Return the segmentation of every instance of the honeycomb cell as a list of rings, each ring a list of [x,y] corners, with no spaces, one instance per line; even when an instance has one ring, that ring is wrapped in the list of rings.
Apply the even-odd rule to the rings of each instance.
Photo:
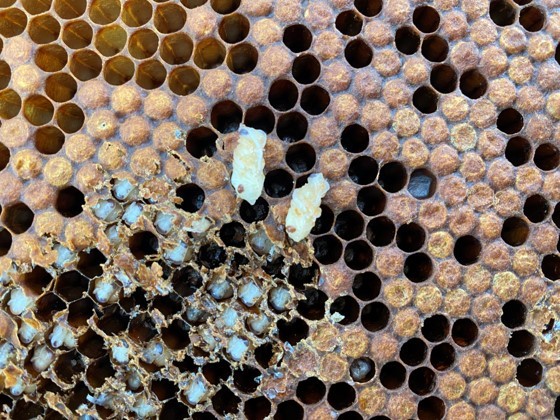
[[[426,33],[431,33],[437,30],[439,26],[440,21],[440,17],[438,11],[432,7],[428,6],[420,6],[414,10],[412,19],[414,24],[421,32]]]
[[[212,9],[218,13],[226,15],[231,13],[238,9],[241,3],[241,0],[210,0],[210,4]]]
[[[341,213],[336,217],[336,222],[334,228],[334,230],[339,237],[345,240],[349,240],[354,239],[361,235],[363,231],[364,227],[364,222],[362,218],[359,213],[353,210],[349,210]]]
[[[81,108],[76,105],[72,103],[68,103],[59,107],[56,112],[55,119],[60,129],[69,134],[74,133],[81,129],[84,126],[85,116]]]
[[[21,97],[12,89],[6,89],[0,92],[0,117],[7,120],[13,118],[19,114],[22,107]],[[35,121],[43,121],[39,115],[35,115],[35,112],[40,112],[38,107],[40,104],[32,100],[31,105],[32,109],[24,109],[24,114],[29,121],[28,115]],[[26,112],[30,113],[26,116]],[[45,114],[44,118],[46,118]]]
[[[560,257],[554,254],[550,254],[543,257],[541,265],[541,269],[545,277],[551,280],[556,280],[560,279]]]
[[[413,97],[413,106],[421,112],[425,114],[430,114],[436,112],[439,98],[436,92],[431,87],[425,86],[421,86],[414,92]]]
[[[281,420],[290,418],[291,419],[304,419],[304,409],[300,404],[293,400],[289,400],[283,402],[278,405],[276,412],[274,416],[274,420]]]
[[[363,301],[370,301],[374,299],[378,296],[381,289],[381,282],[379,278],[375,273],[371,272],[364,272],[356,275],[353,282],[352,289],[355,296],[359,299]]]
[[[73,54],[70,60],[69,67],[72,74],[81,81],[86,81],[97,77],[101,73],[102,67],[102,61],[98,54],[93,51],[84,49],[78,51]],[[59,71],[62,67],[58,69],[49,71]]]
[[[129,247],[131,252],[136,259],[142,259],[146,257],[152,255],[157,254],[159,247],[159,242],[157,238],[153,233],[146,231],[141,231],[132,235],[129,239]]]
[[[443,38],[437,35],[431,35],[424,38],[422,42],[421,52],[424,57],[428,60],[432,62],[443,62],[447,57],[449,51],[449,47],[447,41]]]
[[[347,151],[351,153],[361,153],[368,147],[369,143],[369,136],[367,130],[363,127],[357,124],[353,124],[346,127],[342,132],[340,141],[343,148]]]
[[[507,349],[509,353],[513,356],[518,357],[523,357],[529,355],[533,350],[535,342],[535,338],[533,334],[525,330],[519,330],[515,331],[511,334]]]
[[[457,86],[458,78],[456,73],[454,69],[450,66],[446,64],[440,64],[433,67],[430,74],[430,82],[433,87],[439,92],[444,94],[453,92]]]
[[[311,377],[306,379],[299,382],[297,386],[296,393],[297,398],[303,403],[307,405],[312,405],[317,403],[322,400],[326,393],[326,387],[322,381],[315,377]]]
[[[330,96],[328,92],[323,88],[319,86],[316,85],[305,88],[302,92],[300,103],[302,109],[306,112],[311,115],[319,115],[323,113],[327,108],[330,103]]]
[[[58,16],[64,19],[74,19],[79,17],[84,14],[86,10],[87,4],[86,0],[55,0],[54,5],[54,9]]]
[[[83,206],[85,203],[85,198],[83,193],[76,188],[72,186],[63,189],[58,192],[55,204],[55,208],[62,216],[70,218],[79,215],[83,210]]]
[[[374,216],[379,214],[383,212],[385,208],[387,199],[385,195],[378,187],[374,186],[370,186],[361,189],[358,193],[357,198],[357,203],[358,207],[363,214],[367,216]]]
[[[383,5],[382,0],[355,0],[354,5],[358,11],[362,14],[367,17],[373,17],[377,15],[381,12]]]
[[[163,34],[168,34],[176,32],[182,29],[186,22],[187,15],[183,7],[176,4],[167,3],[157,6],[153,18],[153,22],[156,29]]]
[[[534,6],[528,6],[520,10],[519,17],[519,22],[524,29],[530,32],[537,32],[541,30],[544,26],[545,22],[545,14],[541,8]]]
[[[406,369],[400,362],[396,361],[392,361],[387,363],[381,368],[379,378],[382,385],[386,388],[390,390],[398,389],[404,384],[406,377]]]
[[[346,60],[352,67],[357,68],[363,68],[369,65],[373,58],[373,52],[370,46],[362,39],[358,38],[349,42],[346,46],[344,51],[344,55]]]
[[[545,220],[550,212],[550,206],[547,200],[543,196],[536,194],[528,197],[525,201],[523,209],[523,212],[527,219],[533,223],[539,223]]]
[[[27,120],[32,124],[38,126],[46,124],[52,120],[54,112],[54,106],[48,99],[43,96],[39,95],[34,95],[27,98],[23,106],[23,113]]]
[[[412,222],[400,226],[396,233],[396,243],[398,247],[402,250],[406,252],[413,252],[417,251],[425,244],[426,234],[423,228],[416,223]]]
[[[190,414],[189,408],[175,398],[167,401],[163,405],[161,411],[161,416],[167,418],[188,418]]]
[[[12,241],[12,236],[10,232],[6,229],[1,227],[0,232],[0,256],[2,256],[6,255],[9,251],[11,247]]]
[[[489,13],[490,17],[495,24],[499,26],[508,26],[513,24],[515,20],[516,16],[516,10],[514,6],[509,1],[505,0],[493,0],[490,4]]]
[[[176,33],[167,36],[163,39],[159,48],[159,53],[162,60],[169,64],[176,65],[185,63],[191,58],[194,46],[192,39],[186,33]],[[129,50],[132,55],[137,58],[147,58],[152,56],[158,49],[158,38],[152,31],[146,30],[140,30],[131,36],[131,40],[129,43]],[[135,46],[134,53],[131,49],[132,40],[135,36],[140,37],[135,39]]]
[[[320,74],[321,69],[321,65],[316,57],[310,54],[304,54],[299,56],[293,61],[292,68],[292,75],[296,81],[302,84],[310,84],[316,81]]]
[[[438,314],[426,319],[425,319],[421,330],[423,335],[428,341],[433,342],[439,342],[444,340],[448,336],[450,328],[449,322],[447,318],[442,315]]]
[[[445,415],[446,408],[445,404],[441,398],[433,396],[422,399],[418,404],[418,408],[417,413],[419,420],[436,420],[443,419]]]
[[[0,61],[0,90],[4,89],[9,85],[11,78],[11,70],[9,65],[4,61]]]
[[[429,394],[435,388],[436,382],[436,376],[434,371],[427,367],[421,367],[412,371],[409,376],[408,383],[410,390],[416,394],[421,396]]]
[[[212,157],[216,151],[216,141],[218,137],[211,129],[204,127],[200,127],[190,131],[187,136],[186,145],[187,151],[194,157],[198,159],[202,158],[204,156]]]
[[[168,79],[169,87],[172,92],[180,96],[185,96],[195,92],[200,83],[200,74],[192,67],[186,66],[174,68],[170,73]]]
[[[9,8],[4,10],[0,11],[0,35],[6,38],[9,38],[17,36],[23,33],[27,25],[28,21],[26,14],[18,8]]]
[[[301,315],[307,319],[312,320],[319,320],[323,318],[325,314],[325,304],[328,298],[326,294],[319,290],[311,288],[307,288],[303,293],[305,297],[305,300],[300,300],[297,306],[297,310]]]
[[[267,173],[265,177],[264,188],[265,191],[268,196],[274,198],[281,198],[289,195],[294,187],[294,182],[292,176],[286,171],[282,169],[277,169]]]
[[[47,15],[41,15],[31,19],[29,26],[29,36],[34,43],[39,44],[47,44],[57,40],[61,31],[61,27],[58,21],[53,16]]]
[[[94,388],[98,388],[102,387],[107,379],[115,374],[115,371],[110,360],[109,356],[105,356],[91,363],[87,369],[86,374],[87,381],[90,386]]]
[[[465,265],[470,265],[476,263],[479,259],[482,248],[480,241],[476,237],[469,235],[459,237],[455,243],[453,254],[455,258],[460,264]]]
[[[517,167],[523,165],[529,161],[531,155],[532,149],[530,144],[528,140],[523,137],[516,136],[511,138],[508,142],[505,151],[505,156],[507,160]]]
[[[525,243],[529,235],[529,227],[527,223],[522,218],[516,217],[510,217],[504,221],[501,232],[501,236],[504,241],[509,245],[514,246],[519,246]]]
[[[347,325],[351,324],[357,320],[360,311],[360,307],[355,299],[348,295],[339,297],[332,302],[330,306],[330,313],[333,314],[337,313],[344,318],[337,322],[343,325]]]
[[[420,46],[421,41],[420,36],[416,30],[411,27],[405,26],[397,29],[395,36],[395,45],[398,51],[406,55],[411,55],[417,52]]]
[[[113,58],[112,58],[106,62],[103,71],[103,76],[106,81],[110,84],[115,86],[122,85],[126,83],[133,78],[135,70],[134,63],[129,58],[122,56],[118,56]]]
[[[34,136],[34,141],[36,149],[41,153],[49,155],[57,153],[62,147],[64,145],[65,139],[64,133],[58,128],[53,126],[46,126],[38,128]]]
[[[81,20],[77,20],[68,23],[64,26],[62,34],[62,40],[69,48],[74,49],[78,49],[85,48],[91,44],[93,37],[93,30],[90,25],[86,22]]]
[[[24,274],[22,284],[25,288],[30,290],[36,295],[40,295],[50,286],[53,279],[52,275],[43,267],[37,265],[29,272]]]
[[[225,16],[221,21],[219,25],[218,32],[222,40],[228,43],[233,44],[243,41],[247,36],[249,32],[250,28],[250,24],[247,18],[239,13],[229,15]]]
[[[159,61],[155,60],[150,60],[142,62],[138,65],[136,73],[136,83],[141,87],[145,89],[150,90],[158,88],[164,83],[167,77],[167,72],[165,68]]]
[[[512,108],[508,108],[500,112],[498,116],[496,125],[499,130],[507,134],[513,134],[518,133],[522,129],[524,124],[523,117],[518,111]]]
[[[386,191],[390,193],[394,193],[400,191],[406,184],[408,180],[408,177],[405,166],[399,162],[390,162],[383,165],[379,171],[379,175],[378,182],[381,187]]]
[[[96,34],[94,44],[97,51],[106,57],[110,57],[122,51],[126,44],[127,40],[127,33],[120,25],[112,25],[110,26],[105,26]]]
[[[87,293],[89,285],[89,279],[88,279],[77,271],[72,270],[62,274],[55,280],[55,292],[67,302],[71,302],[76,300],[82,298],[83,294]]]
[[[146,0],[127,0],[122,7],[121,19],[127,26],[132,27],[137,27],[145,25],[152,17],[153,12],[151,4]]]
[[[293,346],[294,346],[300,341],[308,337],[309,330],[309,326],[303,319],[295,317],[289,321],[282,320],[282,319],[277,322],[278,332],[278,336],[280,340],[288,343]]]
[[[342,255],[343,248],[342,244],[339,239],[332,235],[326,235],[316,238],[313,242],[314,251],[315,253],[315,257],[319,263],[326,265],[333,264],[339,260]]]
[[[262,105],[247,109],[244,116],[244,124],[249,127],[261,130],[268,134],[269,134],[273,131],[275,124],[275,117],[273,112],[267,107]]]
[[[452,328],[451,333],[452,338],[454,342],[458,345],[462,347],[466,347],[474,343],[478,337],[478,327],[471,319],[467,318],[463,318],[455,321]]]
[[[279,138],[284,141],[290,143],[302,140],[306,136],[308,129],[308,123],[306,118],[300,113],[296,111],[292,111],[281,115],[278,119],[276,127],[276,132]]]
[[[260,420],[265,418],[271,413],[272,407],[271,403],[266,397],[260,396],[245,401],[244,406],[244,413],[248,420]]]
[[[394,223],[388,217],[384,216],[381,216],[374,218],[368,223],[366,231],[366,236],[369,242],[376,247],[382,247],[390,245],[395,237],[396,229]]]
[[[372,264],[373,258],[373,251],[366,241],[362,240],[357,240],[347,244],[344,251],[344,260],[347,266],[353,270],[361,270],[366,268]]]
[[[10,151],[4,144],[0,143],[0,171],[1,171],[6,168],[10,160]],[[0,208],[0,214],[1,212],[1,206]]]
[[[30,14],[35,15],[46,12],[50,9],[53,0],[22,0],[21,3],[25,10]],[[9,0],[3,3],[2,7],[8,6],[16,2]]]
[[[535,151],[534,157],[533,159],[536,166],[540,169],[544,171],[549,171],[557,168],[560,163],[560,152],[557,147],[550,143],[546,143],[539,145]]]
[[[404,343],[401,347],[399,354],[400,358],[403,362],[409,366],[416,366],[420,364],[425,360],[427,353],[427,347],[423,340],[416,338],[412,338]]]
[[[289,26],[284,29],[283,38],[283,42],[292,52],[296,53],[300,53],[306,51],[310,48],[313,38],[312,34],[306,26],[299,24]]]
[[[115,21],[119,16],[121,12],[121,0],[93,0],[90,6],[89,11],[89,16],[92,21],[97,24],[102,25],[106,25],[111,23]]]
[[[341,410],[346,408],[352,405],[355,400],[356,396],[356,392],[352,386],[344,382],[339,382],[341,383],[336,383],[330,386],[329,391],[327,396],[327,400],[330,406],[337,410]]]
[[[543,368],[541,364],[535,359],[529,358],[530,359],[525,359],[518,365],[516,377],[520,384],[525,387],[532,387],[537,385],[542,379]]]
[[[488,85],[485,77],[476,69],[472,69],[467,71],[462,74],[459,83],[461,92],[466,96],[472,99],[478,99],[486,93]]]
[[[96,247],[88,251],[81,251],[79,254],[79,259],[77,265],[77,269],[84,275],[89,278],[93,278],[99,276],[103,274],[103,268],[100,266],[105,263],[107,259]]]
[[[63,73],[58,73],[48,77],[45,82],[45,92],[49,98],[56,102],[66,102],[71,100],[75,95],[77,91],[77,82],[69,74]]]
[[[316,160],[316,156],[314,148],[307,143],[300,142],[289,147],[286,153],[286,162],[291,169],[295,172],[300,173],[308,172],[314,167]]]
[[[55,294],[52,292],[48,292],[40,297],[36,302],[34,311],[36,316],[40,321],[47,322],[52,322],[54,314],[67,308],[67,306],[65,302]]]
[[[370,184],[377,178],[378,172],[378,165],[376,161],[372,158],[367,156],[361,156],[354,159],[351,163],[348,170],[348,174],[351,180],[360,185],[365,185]]]
[[[81,374],[85,371],[86,363],[81,355],[76,350],[72,350],[59,356],[54,366],[54,371],[59,379],[68,384],[73,384],[76,378],[81,376]]]
[[[371,332],[375,332],[384,329],[388,325],[390,317],[390,312],[386,305],[380,302],[372,302],[363,307],[361,314],[361,323],[367,330]]]
[[[212,69],[221,65],[224,61],[226,57],[226,50],[221,42],[213,38],[206,38],[196,44],[194,52],[193,60],[196,66],[202,69]]]
[[[431,351],[430,358],[430,362],[433,367],[438,371],[443,371],[450,368],[454,364],[456,357],[455,350],[451,344],[447,343],[440,343],[433,347]]]
[[[415,283],[423,282],[427,280],[432,276],[433,270],[433,263],[431,259],[427,254],[420,252],[409,255],[406,259],[404,263],[403,271],[406,277],[410,280]]]
[[[242,110],[238,105],[231,101],[222,101],[213,106],[211,113],[211,123],[215,129],[224,134],[237,131],[242,120]]]
[[[273,82],[269,90],[268,99],[271,106],[279,111],[287,111],[293,108],[297,102],[299,94],[296,85],[288,80],[282,79]]]
[[[510,300],[503,305],[502,310],[501,322],[508,328],[515,328],[523,326],[525,322],[526,317],[527,313],[527,308],[521,301],[517,300]]]

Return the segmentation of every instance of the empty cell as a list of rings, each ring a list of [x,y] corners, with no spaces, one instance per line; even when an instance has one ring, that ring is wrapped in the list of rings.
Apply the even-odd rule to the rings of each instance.
[[[529,233],[529,227],[527,223],[522,218],[516,217],[510,217],[504,221],[501,232],[501,236],[504,241],[509,245],[514,246],[519,246],[525,243],[528,237]]]
[[[316,161],[316,157],[315,150],[311,145],[307,143],[300,142],[289,147],[285,157],[286,162],[291,169],[295,172],[299,173],[303,173],[311,170],[314,166]]]
[[[524,124],[523,117],[518,111],[512,108],[508,108],[500,112],[498,116],[496,124],[498,129],[507,134],[513,134],[518,133],[522,129]]]
[[[528,355],[534,350],[535,339],[534,335],[526,330],[519,330],[515,331],[511,334],[507,349],[510,354],[515,357],[523,357]]]
[[[428,341],[433,342],[439,342],[443,340],[448,336],[450,327],[448,319],[444,315],[436,314],[424,320],[423,325],[421,330],[423,335]]]
[[[527,308],[521,301],[517,300],[510,300],[504,304],[502,308],[502,312],[501,321],[506,327],[511,328],[521,327],[525,323],[527,312]]]
[[[403,271],[406,277],[413,282],[416,283],[424,282],[430,278],[433,272],[433,263],[431,259],[427,254],[419,252],[408,256],[404,263]]]
[[[419,420],[436,420],[443,419],[445,415],[446,407],[444,401],[440,398],[435,396],[431,396],[424,399],[419,402],[417,412]]]
[[[216,145],[217,135],[214,131],[206,127],[199,127],[190,131],[187,136],[186,145],[187,151],[194,157],[198,159],[202,158],[204,156],[212,157],[217,149]]]
[[[303,300],[299,300],[297,307],[297,311],[305,318],[311,320],[319,320],[324,318],[325,312],[325,305],[328,298],[326,294],[319,290],[312,288],[308,288],[304,290],[303,294],[306,298]]]
[[[413,106],[421,112],[425,114],[430,114],[436,112],[439,98],[437,93],[431,87],[427,86],[422,86],[415,91],[413,95]]]
[[[560,152],[556,146],[550,143],[545,143],[540,145],[539,145],[535,151],[534,158],[535,165],[540,169],[544,171],[552,170],[557,168],[560,163]]]
[[[11,247],[12,241],[12,236],[10,232],[6,229],[2,228],[0,228],[0,256],[2,256],[6,255],[9,251]]]
[[[279,117],[276,129],[277,134],[280,139],[289,143],[295,142],[301,140],[306,136],[308,128],[308,123],[306,118],[299,112],[295,111],[283,114]]]
[[[520,166],[528,162],[530,158],[532,151],[531,145],[528,140],[523,137],[516,136],[511,138],[508,142],[505,151],[505,156],[507,160],[515,166]]]
[[[210,269],[217,268],[225,262],[227,256],[224,248],[220,246],[215,243],[211,243],[201,247],[198,254],[198,259],[203,266]]]
[[[478,328],[476,324],[471,319],[467,318],[463,318],[455,321],[452,328],[451,335],[454,342],[458,345],[462,347],[466,347],[471,345],[475,342],[478,337]]]
[[[348,10],[339,14],[336,18],[335,22],[335,26],[342,34],[350,36],[354,36],[359,34],[362,28],[363,24],[363,20],[360,15],[353,10]]]
[[[333,212],[328,206],[324,204],[320,206],[321,213],[320,216],[316,219],[315,224],[312,230],[310,234],[317,235],[323,234],[329,232],[333,225],[335,217]]]
[[[300,341],[307,338],[309,331],[309,327],[306,322],[302,319],[296,317],[289,321],[281,319],[277,322],[278,332],[278,336],[281,341],[286,342],[294,346]]]
[[[308,87],[303,90],[300,102],[302,109],[311,115],[319,115],[323,113],[326,109],[330,103],[330,96],[328,92],[323,88],[317,85]]]
[[[401,360],[406,364],[410,366],[416,366],[420,364],[425,360],[428,350],[426,345],[422,339],[416,338],[412,338],[405,342],[401,347],[399,354]]]
[[[421,42],[419,33],[415,29],[411,27],[405,26],[397,29],[395,36],[395,45],[398,51],[406,55],[411,55],[417,52],[420,46],[420,42]]]
[[[295,401],[289,400],[278,404],[278,407],[274,416],[274,420],[294,419],[304,419],[304,411],[303,407]]]
[[[317,80],[320,74],[321,68],[320,64],[317,58],[310,54],[303,54],[294,59],[292,66],[292,75],[296,81],[302,84],[308,84],[312,83]]]
[[[354,5],[358,11],[367,17],[373,17],[377,15],[381,12],[383,4],[383,0],[355,0]]]
[[[218,13],[223,14],[228,14],[233,12],[240,6],[241,0],[210,0],[210,4],[212,8]]]
[[[269,89],[268,99],[271,106],[279,111],[288,111],[296,105],[299,94],[296,85],[288,80],[282,79],[274,82]]]
[[[468,235],[458,238],[454,247],[454,256],[457,261],[463,265],[469,265],[473,264],[478,261],[482,248],[482,246],[479,240],[473,236]]]
[[[426,59],[432,62],[443,62],[447,57],[449,51],[449,47],[447,41],[443,38],[437,35],[431,35],[426,37],[425,37],[422,43],[422,49],[421,47],[422,54]]]
[[[176,4],[168,3],[157,6],[153,18],[153,22],[155,27],[160,33],[165,34],[173,33],[179,31],[185,24],[187,16],[184,8]]]
[[[366,231],[366,236],[373,246],[380,247],[387,246],[392,243],[395,236],[396,229],[394,224],[388,217],[384,216],[380,216],[373,219],[368,223]]]
[[[472,69],[465,72],[461,75],[460,82],[460,89],[463,94],[468,97],[472,99],[478,99],[486,93],[488,85],[485,77],[476,69]]]
[[[367,156],[361,156],[354,159],[351,163],[348,170],[348,174],[351,180],[360,185],[366,185],[371,183],[377,178],[378,170],[378,165],[376,161],[372,158]]]
[[[55,282],[55,290],[58,295],[68,302],[71,302],[76,300],[82,298],[83,294],[87,293],[89,286],[89,279],[88,279],[77,271],[71,270],[73,271],[66,272],[60,275]]]
[[[375,299],[379,294],[381,287],[381,281],[375,273],[371,272],[364,272],[356,275],[353,282],[352,290],[355,296],[359,299],[363,301],[369,301]]]
[[[441,64],[433,67],[430,76],[430,83],[438,92],[443,93],[450,93],[454,91],[457,86],[458,78],[456,73],[454,69],[450,66],[446,64]]]
[[[445,342],[436,345],[432,348],[430,356],[430,362],[434,368],[439,371],[443,371],[448,369],[454,364],[456,356],[455,350],[451,344]]]
[[[382,385],[386,388],[390,390],[398,389],[403,385],[406,378],[406,369],[400,362],[396,361],[392,361],[385,364],[381,369],[379,378]]]
[[[241,14],[235,13],[224,17],[221,21],[219,25],[218,32],[221,38],[226,42],[232,44],[238,43],[246,38],[249,32],[250,28],[250,24],[247,18]]]
[[[344,52],[345,58],[350,65],[355,68],[363,68],[369,65],[373,58],[373,52],[370,46],[363,40],[358,38],[349,42],[346,46]]]
[[[344,253],[344,259],[347,266],[353,270],[361,270],[371,265],[373,258],[373,251],[366,241],[362,240],[357,240],[347,244]]]
[[[24,274],[21,283],[26,289],[31,290],[34,294],[38,296],[42,294],[50,285],[53,279],[52,275],[42,266],[37,265],[29,272]]]
[[[171,282],[175,291],[182,297],[187,297],[195,293],[202,285],[203,279],[200,273],[194,268],[190,266],[186,266],[177,270],[173,275]]]
[[[367,216],[374,216],[378,214],[382,213],[385,208],[386,204],[386,196],[378,187],[374,186],[369,186],[361,189],[358,193],[357,199],[357,203],[358,207],[363,214]]]
[[[46,322],[52,322],[54,314],[67,308],[67,305],[62,299],[52,292],[48,292],[40,297],[37,301],[35,305],[35,314],[37,318],[41,321]]]
[[[356,238],[362,234],[364,227],[364,223],[363,219],[358,212],[352,210],[348,210],[341,213],[337,216],[335,225],[334,229],[339,237],[345,240],[350,240]]]
[[[9,162],[10,158],[10,150],[2,143],[0,143],[0,171],[1,171],[6,168]],[[1,212],[1,206],[0,208],[0,214]]]
[[[554,254],[550,254],[543,257],[541,265],[541,269],[545,277],[551,280],[556,280],[560,279],[560,257]]]
[[[211,124],[215,129],[224,134],[237,131],[242,120],[242,110],[238,105],[231,101],[223,101],[214,105],[211,112]]]
[[[263,396],[259,396],[245,401],[244,406],[244,413],[248,420],[261,420],[267,417],[271,412],[272,403],[268,399]]]
[[[160,418],[188,418],[190,414],[189,408],[175,398],[169,400],[162,406],[160,414]]]
[[[241,203],[239,212],[242,219],[247,223],[251,223],[260,221],[266,219],[269,211],[269,206],[265,199],[261,197],[259,197],[253,206],[251,204],[244,200]]]
[[[314,249],[314,253],[316,260],[320,263],[325,265],[332,264],[338,261],[342,255],[342,251],[343,249],[342,244],[339,239],[332,235],[325,235],[315,239],[313,243]]]
[[[20,234],[26,232],[32,225],[34,218],[34,212],[24,203],[21,202],[4,207],[2,210],[2,224],[14,234]]]
[[[88,251],[81,251],[78,255],[79,259],[77,265],[77,269],[84,275],[89,278],[93,278],[99,276],[103,274],[103,268],[100,266],[105,263],[107,259],[97,248],[93,248]]]
[[[258,60],[258,52],[255,47],[248,43],[241,43],[230,48],[227,55],[226,64],[231,71],[237,74],[243,74],[251,72],[256,67]]]
[[[343,148],[347,151],[351,153],[359,153],[364,151],[368,147],[369,143],[369,134],[365,128],[357,124],[353,124],[346,127],[342,132],[340,141]]]
[[[226,246],[238,247],[244,247],[245,243],[244,239],[245,235],[245,230],[242,224],[234,221],[223,225],[219,231],[219,235],[221,239]]]
[[[241,367],[234,371],[233,377],[234,385],[241,392],[249,394],[254,392],[257,388],[259,384],[261,373],[258,369],[249,365],[242,365]]]
[[[424,244],[426,236],[425,230],[419,225],[413,222],[407,224],[401,225],[397,231],[396,236],[396,243],[398,247],[402,250],[406,252],[414,252],[419,250]]]
[[[521,362],[517,368],[517,372],[516,377],[520,384],[525,387],[532,387],[538,384],[542,379],[543,368],[541,364],[536,360],[532,358],[521,360]]]
[[[356,396],[356,392],[352,386],[344,382],[341,382],[331,385],[327,396],[327,400],[330,406],[337,410],[341,410],[348,407],[352,405],[355,400]]]
[[[507,0],[491,0],[489,11],[490,17],[496,25],[501,26],[507,26],[515,23],[516,11],[515,7]]]
[[[79,215],[83,210],[83,206],[85,203],[85,198],[83,193],[73,186],[69,186],[60,190],[57,195],[55,206],[56,209],[62,216],[70,218]]]
[[[361,313],[361,323],[368,331],[373,332],[379,331],[383,329],[388,325],[390,318],[390,312],[386,305],[380,302],[373,302],[364,306]]]
[[[413,13],[413,22],[416,27],[422,32],[426,33],[430,33],[435,31],[439,28],[440,18],[439,13],[433,7],[427,6],[420,6],[415,9]]]
[[[153,233],[146,231],[142,231],[134,234],[129,238],[129,247],[131,252],[136,259],[142,259],[147,256],[157,254],[159,247],[159,242],[157,238]]]
[[[408,177],[405,166],[399,162],[390,162],[383,165],[379,171],[379,175],[378,182],[381,187],[386,191],[390,193],[394,193],[400,191],[406,184],[408,180]]]
[[[356,300],[347,294],[346,296],[339,297],[332,302],[330,306],[330,311],[331,315],[336,313],[343,317],[337,322],[343,325],[348,325],[356,321],[360,312],[360,308]]]
[[[213,38],[206,38],[196,44],[193,59],[196,66],[202,69],[212,69],[221,65],[224,61],[226,57],[226,50],[223,44],[219,41]]]
[[[11,79],[11,70],[9,65],[4,61],[0,60],[0,90],[2,90],[6,88],[9,84]]]
[[[63,132],[58,128],[53,126],[45,126],[37,129],[34,136],[34,141],[36,149],[41,153],[49,155],[57,153],[61,149],[64,144],[65,140],[65,136]]]
[[[539,223],[545,220],[550,212],[550,205],[546,199],[542,195],[536,194],[527,198],[524,205],[523,210],[524,215],[533,223]]]
[[[275,116],[273,112],[268,107],[263,105],[260,105],[247,109],[244,116],[244,124],[249,127],[264,131],[265,133],[269,134],[273,131],[275,124]]]
[[[265,191],[268,196],[274,198],[280,198],[289,195],[294,187],[294,182],[292,176],[286,171],[282,169],[277,169],[267,173],[265,177],[264,188]]]
[[[294,53],[299,53],[308,50],[311,45],[312,41],[312,35],[308,28],[300,24],[298,24],[289,26],[284,29],[283,40],[284,44]]]
[[[436,376],[434,371],[427,367],[421,367],[416,369],[411,372],[409,377],[408,384],[411,391],[418,395],[422,396],[431,393],[435,387],[436,383]]]

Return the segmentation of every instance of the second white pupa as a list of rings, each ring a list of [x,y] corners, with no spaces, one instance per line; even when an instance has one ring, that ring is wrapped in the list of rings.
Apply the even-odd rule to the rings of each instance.
[[[239,126],[239,140],[233,154],[233,169],[231,178],[231,182],[238,196],[253,205],[260,196],[264,185],[265,176],[264,171],[265,164],[264,155],[264,150],[267,137],[264,131],[248,127],[242,124]]]

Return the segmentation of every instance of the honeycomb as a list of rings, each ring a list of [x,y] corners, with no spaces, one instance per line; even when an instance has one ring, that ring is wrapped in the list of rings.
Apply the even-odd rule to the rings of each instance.
[[[260,419],[560,419],[560,0],[15,0],[0,0],[0,405],[3,419],[237,418]],[[264,189],[254,205],[239,198],[230,181],[240,124],[266,132]],[[330,185],[310,235],[297,243],[290,238],[285,224],[293,195],[314,174],[322,174]]]

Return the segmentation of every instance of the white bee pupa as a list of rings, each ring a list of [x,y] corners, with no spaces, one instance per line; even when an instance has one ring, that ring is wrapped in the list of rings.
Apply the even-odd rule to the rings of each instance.
[[[239,140],[233,155],[233,170],[231,178],[231,182],[238,196],[253,205],[261,195],[265,179],[264,170],[265,163],[264,158],[264,150],[267,138],[266,133],[261,130],[251,128],[241,124],[239,130]]]

